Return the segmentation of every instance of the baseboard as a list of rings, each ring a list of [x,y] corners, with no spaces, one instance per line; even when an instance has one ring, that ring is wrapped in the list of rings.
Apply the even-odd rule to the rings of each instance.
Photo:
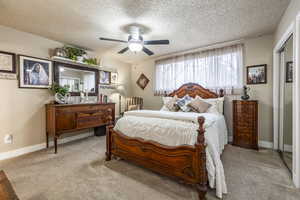
[[[273,142],[266,141],[260,140],[258,142],[258,146],[264,148],[274,149],[273,148]]]
[[[284,147],[284,151],[289,152],[293,152],[293,150],[292,145],[289,145],[285,144]]]
[[[16,157],[33,152],[41,150],[46,148],[46,143],[42,143],[40,144],[34,145],[21,148],[15,150],[2,153],[0,153],[0,160],[3,160],[12,158]],[[81,139],[94,135],[94,133],[92,132],[86,132],[88,133],[84,133],[77,135],[68,137],[58,140],[58,144],[68,143],[69,142]],[[54,145],[53,141],[50,141],[49,144],[50,147]]]
[[[273,142],[266,141],[260,140],[258,142],[258,146],[264,148],[274,149],[273,148]],[[233,141],[233,136],[228,136],[228,141],[231,142]]]

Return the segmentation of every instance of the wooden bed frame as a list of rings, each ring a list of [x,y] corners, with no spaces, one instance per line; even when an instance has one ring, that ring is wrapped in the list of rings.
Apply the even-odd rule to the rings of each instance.
[[[112,155],[132,162],[161,174],[178,179],[180,181],[195,187],[199,195],[199,200],[206,200],[205,196],[207,191],[207,185],[208,181],[206,167],[206,153],[205,149],[206,147],[204,133],[205,133],[204,126],[204,117],[198,117],[199,126],[197,140],[196,144],[194,146],[190,145],[185,145],[173,147],[160,144],[154,141],[147,141],[141,138],[137,138],[129,137],[118,131],[113,130],[113,125],[107,126],[106,145],[106,161],[111,160]],[[199,96],[203,98],[216,98],[224,96],[223,94],[223,90],[220,90],[220,95],[210,91],[197,84],[191,83],[182,85],[178,90],[176,90],[167,96],[176,96],[180,98],[187,94],[192,97]]]

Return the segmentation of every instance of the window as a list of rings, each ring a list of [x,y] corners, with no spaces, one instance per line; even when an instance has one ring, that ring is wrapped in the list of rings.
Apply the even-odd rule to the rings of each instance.
[[[242,88],[243,52],[243,45],[235,45],[233,46],[227,47],[183,55],[156,61],[155,94],[160,95],[171,92],[181,86],[182,84],[190,82],[197,83],[206,88],[216,91],[223,88],[227,93],[231,93],[233,89],[238,89]]]

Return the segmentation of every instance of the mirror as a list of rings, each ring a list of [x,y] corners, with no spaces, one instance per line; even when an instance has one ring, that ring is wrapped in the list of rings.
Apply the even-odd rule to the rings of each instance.
[[[69,88],[69,92],[70,92],[72,96],[79,96],[80,92],[89,92],[89,95],[94,96],[96,96],[98,92],[97,84],[98,76],[98,71],[99,70],[90,68],[74,65],[62,63],[55,63],[55,81],[61,86],[68,86]]]
[[[287,165],[287,166],[292,172],[292,140],[293,134],[292,129],[293,125],[292,123],[293,119],[292,112],[293,109],[292,104],[293,90],[292,92],[293,82],[293,69],[292,71],[293,63],[293,37],[289,37],[291,38],[286,42],[286,45],[284,51],[284,64],[285,65],[281,67],[284,67],[285,75],[285,80],[283,81],[284,85],[283,84],[284,90],[284,97],[283,122],[284,120],[283,127],[283,156],[284,160]]]
[[[292,161],[293,155],[292,149],[293,141],[293,129],[292,131],[293,123],[293,36],[291,36],[285,43],[280,52],[281,64],[280,68],[281,72],[280,89],[281,93],[280,96],[281,106],[282,111],[280,114],[281,126],[280,124],[279,146],[280,154],[285,164],[292,173],[293,167],[293,159]]]

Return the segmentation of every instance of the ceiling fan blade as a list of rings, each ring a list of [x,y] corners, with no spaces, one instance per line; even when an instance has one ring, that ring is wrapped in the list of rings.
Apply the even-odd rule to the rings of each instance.
[[[127,47],[123,49],[118,52],[119,54],[123,54],[125,52],[130,48]]]
[[[154,53],[152,51],[145,47],[143,47],[143,51],[149,56],[153,55]]]
[[[103,40],[109,41],[118,42],[127,43],[127,41],[115,39],[105,38],[101,37],[98,39]]]
[[[144,44],[147,45],[168,45],[170,43],[169,40],[150,40],[148,41],[144,41]]]

